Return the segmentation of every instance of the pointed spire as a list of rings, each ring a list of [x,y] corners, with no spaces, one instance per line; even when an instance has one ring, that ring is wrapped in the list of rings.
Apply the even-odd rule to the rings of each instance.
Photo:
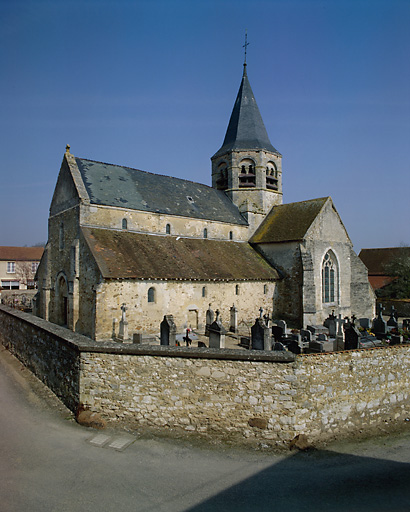
[[[258,107],[247,76],[246,63],[245,60],[242,80],[229,122],[223,145],[214,156],[215,157],[232,150],[247,150],[264,149],[275,154],[281,155],[272,145],[270,141]]]
[[[247,150],[264,149],[275,154],[281,155],[271,144],[252,90],[247,75],[247,61],[246,63],[248,41],[247,40],[247,30],[245,33],[243,74],[241,84],[230,119],[224,141],[222,146],[213,158],[232,150]]]

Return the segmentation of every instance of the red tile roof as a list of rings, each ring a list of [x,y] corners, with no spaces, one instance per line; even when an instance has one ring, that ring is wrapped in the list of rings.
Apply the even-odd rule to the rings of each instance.
[[[40,261],[41,258],[44,251],[44,247],[24,247],[4,246],[0,246],[0,260],[5,261]]]

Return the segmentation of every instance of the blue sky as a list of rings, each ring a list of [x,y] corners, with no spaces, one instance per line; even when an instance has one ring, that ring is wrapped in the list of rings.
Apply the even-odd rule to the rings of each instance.
[[[0,245],[29,245],[46,240],[48,211],[66,144],[70,144],[73,155],[210,184],[210,158],[221,146],[242,75],[244,33],[248,30],[248,76],[272,143],[283,155],[284,203],[331,195],[357,251],[365,247],[388,247],[410,242],[409,201],[410,185],[410,0],[216,0],[133,0],[34,0],[0,0],[0,150],[1,158]]]

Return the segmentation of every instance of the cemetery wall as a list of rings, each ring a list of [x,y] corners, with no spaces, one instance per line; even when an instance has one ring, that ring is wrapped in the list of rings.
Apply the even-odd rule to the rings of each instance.
[[[312,442],[336,436],[347,436],[409,418],[410,345],[324,354],[299,356],[292,362],[273,362],[274,355],[260,352],[254,358],[251,352],[240,351],[235,355],[227,351],[142,346],[138,347],[120,344],[99,343],[25,313],[0,306],[0,340],[15,354],[73,410],[81,403],[99,413],[111,424],[139,429],[147,427],[224,438],[265,440],[275,444],[288,443],[296,434],[305,433]]]

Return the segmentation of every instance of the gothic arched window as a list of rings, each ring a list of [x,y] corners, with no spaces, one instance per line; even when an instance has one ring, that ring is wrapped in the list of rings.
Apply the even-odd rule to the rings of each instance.
[[[204,228],[203,233],[203,238],[208,238],[208,232],[207,228]]]
[[[323,259],[322,266],[322,303],[332,303],[338,301],[338,269],[336,257],[332,251],[328,251],[325,255]]]
[[[126,230],[127,228],[127,220],[128,219],[124,218],[122,220],[122,229]]]
[[[166,224],[166,234],[171,234],[171,226],[168,222],[168,224]]]

